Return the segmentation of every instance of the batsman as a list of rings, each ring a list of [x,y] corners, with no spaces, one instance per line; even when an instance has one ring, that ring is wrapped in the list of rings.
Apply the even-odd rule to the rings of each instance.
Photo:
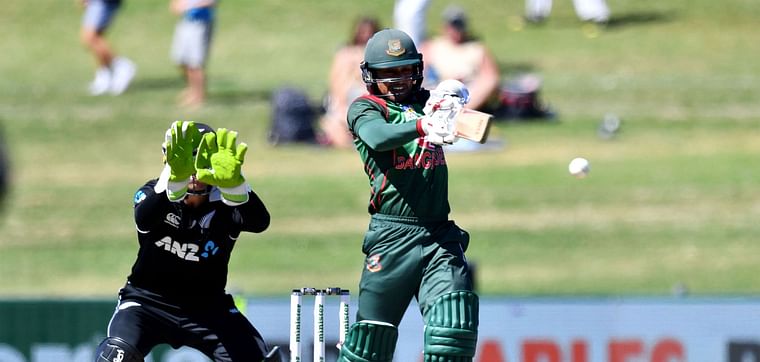
[[[443,148],[457,140],[455,117],[469,99],[469,92],[461,82],[449,80],[431,92],[420,87],[423,77],[423,60],[411,38],[399,29],[384,29],[374,34],[367,44],[360,68],[369,93],[356,99],[350,106],[347,121],[370,184],[369,213],[371,217],[363,242],[362,251],[365,257],[359,288],[357,322],[351,326],[338,358],[340,362],[392,361],[398,335],[397,327],[413,297],[417,299],[424,321],[424,361],[435,362],[451,361],[458,362],[472,361],[476,349],[478,329],[478,297],[473,291],[472,275],[464,255],[469,243],[469,234],[448,218],[450,210],[448,199],[448,170]]]

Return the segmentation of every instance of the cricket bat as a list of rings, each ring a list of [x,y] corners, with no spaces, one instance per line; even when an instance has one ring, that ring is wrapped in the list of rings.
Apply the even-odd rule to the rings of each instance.
[[[469,109],[463,109],[455,119],[456,125],[456,133],[458,137],[466,139],[484,144],[487,140],[493,116],[491,114]]]

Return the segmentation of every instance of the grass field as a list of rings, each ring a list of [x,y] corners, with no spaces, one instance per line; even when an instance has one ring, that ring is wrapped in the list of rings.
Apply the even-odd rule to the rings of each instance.
[[[760,242],[760,61],[756,19],[760,6],[755,0],[608,1],[614,18],[596,37],[575,18],[570,1],[557,1],[550,21],[538,27],[519,23],[524,1],[473,0],[462,3],[473,18],[473,28],[491,47],[506,77],[527,70],[543,76],[543,96],[558,112],[557,122],[499,123],[492,134],[507,141],[501,151],[449,154],[451,217],[472,234],[469,259],[477,263],[479,289],[486,295],[667,295],[678,282],[697,295],[760,294]],[[303,86],[315,100],[324,92],[331,53],[345,39],[354,17],[374,13],[390,26],[392,1],[291,0],[222,1],[210,67],[210,102],[203,110],[188,111],[175,107],[175,97],[183,85],[167,54],[174,22],[165,1],[128,0],[110,36],[119,51],[133,58],[140,67],[134,84],[122,97],[87,97],[86,86],[92,76],[92,60],[78,42],[79,10],[72,0],[5,0],[0,18],[4,30],[0,42],[0,116],[12,163],[12,188],[0,219],[0,297],[113,297],[128,273],[138,248],[130,209],[133,191],[161,171],[160,144],[164,129],[175,119],[195,120],[235,129],[250,146],[244,172],[274,216],[271,228],[261,235],[242,235],[231,262],[229,289],[249,295],[285,295],[290,288],[308,285],[356,287],[362,264],[360,245],[366,224],[367,183],[356,152],[299,146],[275,148],[266,144],[270,93],[285,84]],[[595,128],[608,111],[623,118],[622,131],[615,140],[600,140]],[[566,164],[575,156],[586,156],[592,163],[591,177],[579,181],[567,175]],[[437,33],[439,14],[448,2],[433,1],[429,13],[429,31]]]

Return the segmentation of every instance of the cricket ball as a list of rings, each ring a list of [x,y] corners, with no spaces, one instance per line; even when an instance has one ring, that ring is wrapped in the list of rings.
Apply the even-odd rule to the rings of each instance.
[[[582,178],[588,175],[590,168],[590,164],[588,160],[580,157],[575,158],[569,163],[568,168],[569,173],[577,178]]]

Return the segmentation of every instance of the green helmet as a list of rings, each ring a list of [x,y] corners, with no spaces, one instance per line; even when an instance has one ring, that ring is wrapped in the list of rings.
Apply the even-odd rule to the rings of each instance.
[[[423,78],[423,67],[422,54],[418,52],[413,40],[403,31],[395,29],[383,29],[372,36],[369,40],[365,48],[364,59],[360,66],[362,73],[362,77],[370,92],[374,94],[378,94],[375,84],[379,82],[397,82],[410,80],[414,81],[414,90],[419,89]],[[414,71],[412,77],[377,79],[373,71],[379,69],[385,69],[399,67],[409,65],[414,65]]]

